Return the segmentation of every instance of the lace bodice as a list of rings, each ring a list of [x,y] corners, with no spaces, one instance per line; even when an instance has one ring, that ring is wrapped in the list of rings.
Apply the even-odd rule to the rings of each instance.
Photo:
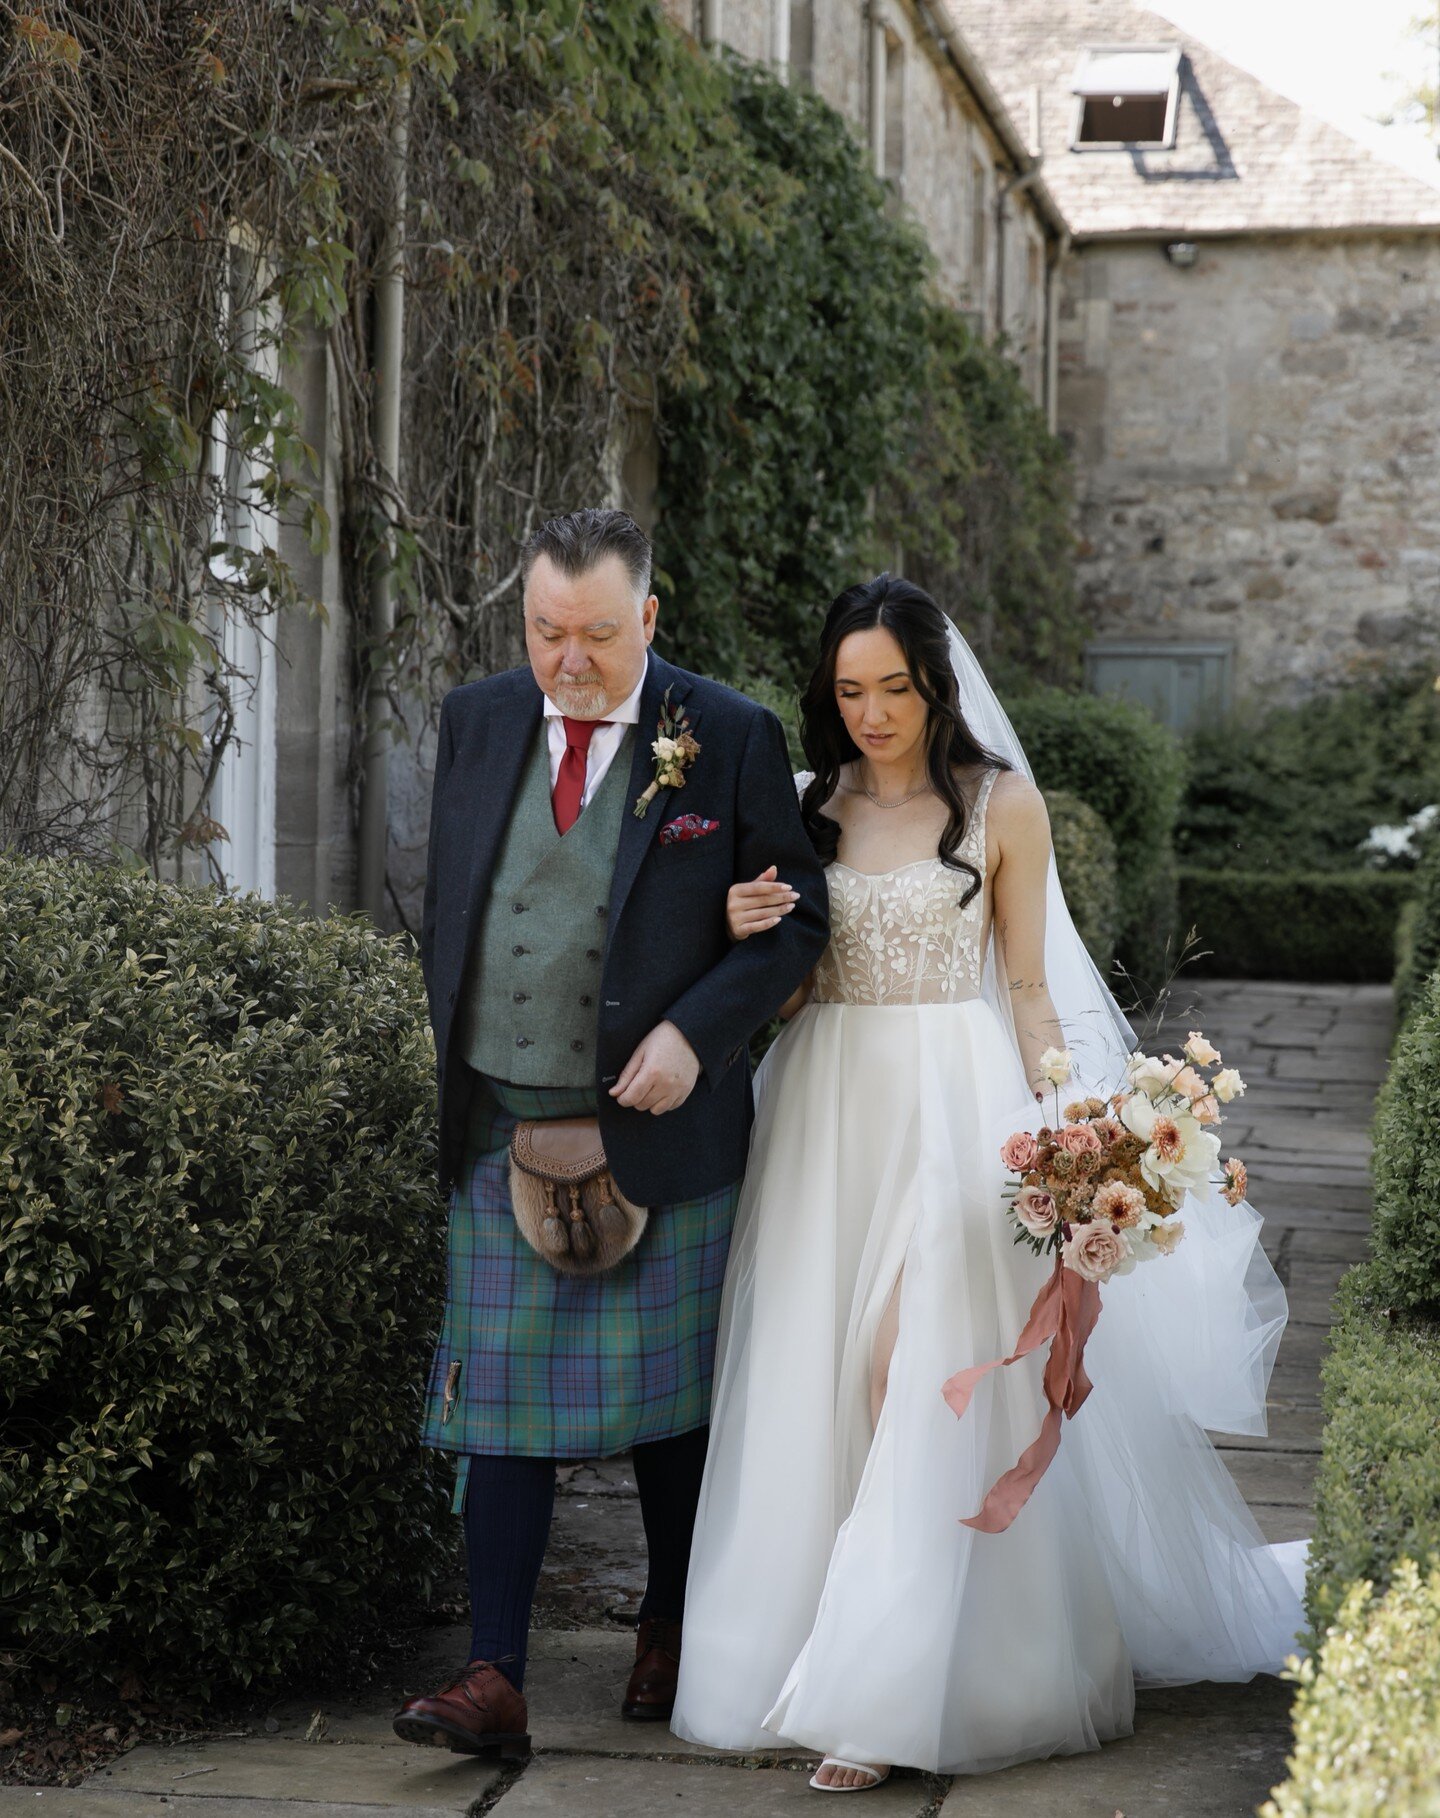
[[[997,772],[991,770],[982,781],[958,853],[981,873],[982,886],[962,909],[961,903],[972,882],[969,872],[956,872],[934,856],[873,876],[834,861],[828,869],[831,939],[814,973],[813,1001],[873,1006],[960,1003],[980,996],[984,957],[982,940],[989,897],[985,882],[985,815]]]

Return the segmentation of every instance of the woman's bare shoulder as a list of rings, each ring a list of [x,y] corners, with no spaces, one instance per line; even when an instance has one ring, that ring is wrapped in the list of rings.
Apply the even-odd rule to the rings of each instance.
[[[1034,782],[1017,771],[1009,770],[998,773],[991,792],[989,814],[991,825],[1001,838],[1012,841],[1038,840],[1049,843],[1049,819],[1044,796]]]

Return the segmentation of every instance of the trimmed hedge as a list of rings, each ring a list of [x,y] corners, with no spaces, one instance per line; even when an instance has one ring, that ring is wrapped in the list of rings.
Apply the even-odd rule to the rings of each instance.
[[[1408,1557],[1425,1563],[1440,1556],[1440,1472],[1435,1457],[1436,1411],[1440,1403],[1440,1330],[1425,1321],[1391,1316],[1382,1281],[1373,1263],[1353,1268],[1342,1281],[1335,1305],[1336,1321],[1322,1374],[1325,1421],[1316,1485],[1315,1518],[1306,1591],[1307,1616],[1317,1636],[1334,1620],[1353,1583],[1366,1578],[1382,1590],[1389,1585],[1399,1560]]]
[[[433,1057],[418,966],[400,944],[357,919],[310,920],[277,905],[64,862],[0,862],[0,1204],[6,1314],[0,1325],[0,1641],[23,1667],[62,1670],[71,1684],[136,1674],[149,1689],[197,1696],[289,1675],[342,1648],[388,1607],[425,1596],[448,1529],[443,1466],[417,1444],[424,1370],[443,1294],[444,1217],[433,1174]]]
[[[1173,957],[1176,910],[1173,835],[1185,777],[1184,749],[1174,735],[1144,710],[1125,700],[1046,688],[1015,701],[1008,709],[1040,788],[1048,795],[1054,789],[1074,794],[1094,809],[1114,838],[1121,915],[1116,940],[1118,958],[1142,987],[1158,987]]]
[[[1397,939],[1395,982],[1397,1016],[1405,1018],[1426,981],[1440,969],[1440,833],[1432,832],[1424,842],[1419,863],[1413,876],[1415,895]]]
[[[1374,1195],[1373,1234],[1377,1288],[1394,1307],[1440,1316],[1440,973],[1433,974],[1421,990],[1395,1048],[1389,1072],[1379,1098],[1374,1127]]]
[[[1257,1818],[1373,1818],[1377,1814],[1404,1814],[1406,1818],[1440,1818],[1440,1571],[1423,1580],[1413,1561],[1401,1561],[1388,1592],[1377,1601],[1368,1582],[1353,1586],[1316,1658],[1307,1659],[1286,1676],[1299,1686],[1293,1710],[1295,1747],[1287,1763],[1287,1779],[1261,1808]]]
[[[1376,824],[1397,823],[1440,797],[1440,703],[1432,664],[1385,678],[1331,689],[1292,707],[1270,707],[1258,701],[1188,739],[1189,776],[1176,843],[1182,865],[1211,869],[1234,865],[1248,871],[1352,870],[1361,863],[1359,847]]]
[[[1050,791],[1046,797],[1057,868],[1068,906],[1089,953],[1102,973],[1107,976],[1113,963],[1120,908],[1115,839],[1097,812],[1079,797],[1063,791]]]
[[[1222,976],[1319,981],[1388,982],[1393,975],[1397,925],[1401,910],[1414,889],[1412,874],[1375,872],[1332,873],[1213,871],[1182,868],[1179,873],[1179,916],[1181,930],[1196,929],[1204,956],[1194,962],[1199,973]]]

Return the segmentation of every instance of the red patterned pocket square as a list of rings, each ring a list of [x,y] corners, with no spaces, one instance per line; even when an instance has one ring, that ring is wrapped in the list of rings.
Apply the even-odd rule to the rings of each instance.
[[[664,845],[701,839],[710,836],[719,830],[720,823],[695,814],[688,814],[676,818],[662,826],[659,833],[659,844]]]

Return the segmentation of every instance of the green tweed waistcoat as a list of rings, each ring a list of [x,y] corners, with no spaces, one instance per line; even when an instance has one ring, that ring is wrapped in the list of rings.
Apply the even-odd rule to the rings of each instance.
[[[459,1024],[461,1051],[473,1070],[495,1079],[533,1087],[594,1087],[601,973],[608,903],[631,766],[632,733],[627,733],[595,796],[563,839],[556,831],[552,808],[547,729],[543,719],[520,786],[490,888],[488,906],[464,982]]]

